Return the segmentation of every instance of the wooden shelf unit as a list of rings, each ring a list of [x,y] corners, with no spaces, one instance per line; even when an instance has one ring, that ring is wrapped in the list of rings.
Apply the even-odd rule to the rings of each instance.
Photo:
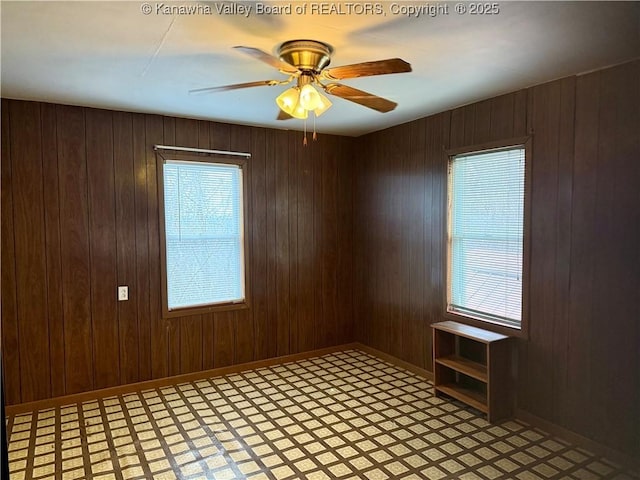
[[[493,422],[510,417],[513,409],[511,376],[510,371],[510,337],[452,321],[446,321],[433,324],[433,344],[434,390],[437,397],[444,395],[454,398],[486,414],[489,422]]]

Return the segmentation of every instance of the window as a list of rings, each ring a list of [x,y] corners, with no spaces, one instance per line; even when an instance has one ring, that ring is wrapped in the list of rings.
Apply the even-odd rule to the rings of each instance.
[[[237,307],[245,303],[245,263],[243,174],[242,161],[233,163],[206,161],[210,157],[203,157],[196,160],[183,160],[172,158],[163,158],[159,155],[159,185],[165,213],[160,217],[163,236],[163,304],[165,316],[172,316]]]
[[[447,291],[447,312],[520,330],[523,317],[523,300],[525,209],[525,146],[513,147],[452,155],[449,162],[447,268],[448,274]]]

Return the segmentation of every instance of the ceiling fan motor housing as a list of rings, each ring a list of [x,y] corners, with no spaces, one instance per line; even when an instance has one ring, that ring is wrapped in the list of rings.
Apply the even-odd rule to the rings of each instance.
[[[191,93],[199,93],[240,89],[252,87],[282,85],[290,83],[295,79],[297,85],[284,92],[278,98],[291,90],[296,101],[304,93],[316,97],[321,95],[310,85],[314,84],[329,94],[383,113],[391,111],[397,106],[396,102],[334,81],[361,77],[410,72],[411,65],[399,57],[328,68],[333,50],[331,46],[325,43],[313,40],[297,40],[283,42],[277,50],[279,58],[257,48],[239,45],[234,48],[277,69],[283,74],[288,75],[288,79],[283,81],[275,80],[266,80],[242,83],[192,90]],[[328,80],[332,83],[324,84],[319,80]],[[277,119],[292,118],[288,115]],[[330,105],[328,98],[324,103]]]
[[[317,73],[329,65],[331,56],[333,49],[328,45],[319,41],[309,40],[294,40],[283,43],[278,50],[280,59],[298,68],[302,71],[309,71]]]

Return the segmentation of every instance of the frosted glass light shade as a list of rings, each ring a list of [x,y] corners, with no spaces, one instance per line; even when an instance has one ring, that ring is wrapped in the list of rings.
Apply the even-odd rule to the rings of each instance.
[[[288,89],[276,98],[276,102],[281,110],[295,118],[302,119],[306,119],[308,116],[308,111],[302,107],[300,100],[300,89],[297,87],[293,87]]]
[[[294,109],[291,113],[289,113],[292,117],[300,119],[306,119],[308,116],[308,110],[307,110],[301,106],[300,102],[298,102]]]
[[[299,101],[302,107],[307,110],[314,110],[319,107],[320,99],[320,95],[316,89],[310,84],[305,84],[302,88],[300,92],[300,97]]]
[[[280,95],[276,98],[276,102],[280,109],[286,113],[293,116],[293,112],[297,105],[299,100],[300,92],[298,87],[291,87],[285,91]]]
[[[328,110],[332,105],[332,103],[327,97],[322,94],[318,92],[318,94],[319,100],[318,105],[314,110],[316,117],[318,117]]]

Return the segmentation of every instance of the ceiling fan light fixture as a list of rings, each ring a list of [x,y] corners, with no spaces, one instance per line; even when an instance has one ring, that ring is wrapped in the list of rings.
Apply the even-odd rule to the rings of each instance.
[[[325,96],[319,92],[318,93],[319,100],[318,105],[314,110],[315,116],[318,117],[322,115],[325,112],[332,106],[332,102]]]
[[[276,103],[281,110],[288,114],[292,116],[295,109],[299,102],[300,94],[300,89],[297,87],[291,87],[285,91],[276,98]]]
[[[279,45],[277,57],[257,48],[245,46],[233,47],[239,51],[271,66],[290,77],[286,80],[266,80],[241,83],[191,90],[190,93],[199,93],[234,90],[262,86],[271,86],[288,84],[295,80],[297,85],[284,91],[275,99],[280,111],[276,119],[283,120],[294,118],[306,119],[310,111],[314,112],[314,118],[321,115],[333,105],[321,91],[382,113],[389,112],[396,108],[398,103],[335,81],[362,77],[411,72],[411,65],[399,57],[328,68],[333,50],[329,44],[313,40],[291,40]],[[331,80],[329,84],[323,84],[320,80]]]
[[[300,99],[299,101],[302,107],[307,110],[314,110],[318,108],[321,101],[319,92],[310,84],[306,84],[301,88],[300,93]]]
[[[300,119],[306,119],[308,116],[308,110],[306,109],[298,102],[294,109],[291,113],[288,112],[292,117]]]

